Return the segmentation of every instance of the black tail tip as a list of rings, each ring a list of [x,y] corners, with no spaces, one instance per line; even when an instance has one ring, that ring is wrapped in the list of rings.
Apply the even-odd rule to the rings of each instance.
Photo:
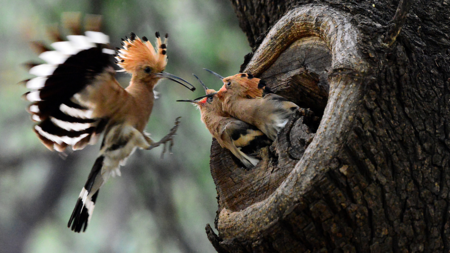
[[[83,205],[82,199],[78,198],[78,200],[71,216],[68,223],[68,227],[73,231],[77,233],[79,233],[83,230],[84,233],[86,229],[88,224],[89,216],[87,208]]]

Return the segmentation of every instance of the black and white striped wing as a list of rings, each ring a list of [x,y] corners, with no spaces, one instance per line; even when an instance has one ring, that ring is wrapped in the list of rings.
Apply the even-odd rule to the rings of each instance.
[[[224,127],[222,131],[221,136],[225,141],[232,143],[231,147],[227,148],[248,168],[250,168],[257,165],[259,161],[257,155],[260,149],[271,144],[271,141],[259,130],[255,127],[244,122],[233,118],[229,118],[228,123]]]
[[[30,73],[37,77],[26,81],[26,87],[32,90],[23,96],[32,103],[28,108],[32,120],[38,123],[34,126],[34,130],[44,145],[51,150],[64,151],[67,146],[72,146],[73,149],[82,149],[89,143],[94,144],[97,136],[102,132],[108,120],[107,118],[94,118],[92,114],[93,110],[78,100],[77,95],[85,92],[91,84],[95,83],[97,76],[106,74],[115,75],[111,60],[111,56],[116,52],[108,48],[109,37],[101,32],[88,31],[83,35],[67,35],[68,41],[57,41],[50,45],[55,49],[51,51],[39,43],[35,43],[41,50],[40,58],[47,62],[39,65],[30,64]]]

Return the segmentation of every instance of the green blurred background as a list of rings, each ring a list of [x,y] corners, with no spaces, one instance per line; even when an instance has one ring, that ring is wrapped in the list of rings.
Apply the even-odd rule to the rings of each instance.
[[[250,49],[229,1],[176,0],[154,1],[135,0],[131,1],[59,1],[53,0],[31,1],[22,0],[12,1],[0,0],[0,42],[2,46],[0,53],[0,137],[0,252],[198,252],[215,252],[206,237],[204,229],[207,223],[213,224],[217,207],[215,187],[209,171],[209,160],[211,137],[201,122],[198,110],[186,103],[175,103],[176,99],[191,99],[204,94],[203,90],[191,75],[196,72],[211,88],[220,88],[220,82],[201,68],[206,67],[226,76],[237,73],[245,55]],[[122,177],[111,178],[102,189],[90,224],[85,233],[77,234],[67,229],[67,223],[80,191],[86,180],[100,145],[86,147],[83,151],[71,152],[65,160],[55,152],[48,151],[39,141],[32,130],[33,123],[25,109],[28,103],[19,97],[28,90],[17,82],[31,77],[21,65],[25,61],[38,60],[37,56],[29,47],[28,40],[46,40],[46,26],[60,21],[61,13],[72,12],[103,14],[103,29],[109,35],[113,47],[120,47],[120,38],[134,32],[139,36],[153,38],[155,31],[170,34],[168,46],[169,63],[166,71],[187,79],[199,88],[195,93],[165,79],[156,89],[162,95],[156,102],[147,129],[157,141],[172,128],[176,116],[182,116],[172,155],[167,154],[160,160],[161,147],[147,152],[139,150],[132,155],[122,170]],[[123,74],[118,76],[119,82],[126,86],[130,77]]]

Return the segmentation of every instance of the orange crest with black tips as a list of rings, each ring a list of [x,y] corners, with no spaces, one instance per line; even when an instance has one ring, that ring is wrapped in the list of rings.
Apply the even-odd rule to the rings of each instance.
[[[250,74],[242,73],[240,73],[233,76],[227,77],[222,80],[225,84],[229,82],[236,83],[245,89],[243,96],[250,98],[255,98],[264,96],[263,95],[264,89],[260,88],[259,85],[261,81],[261,79],[257,78]]]
[[[131,73],[135,72],[137,67],[147,64],[153,67],[155,74],[164,70],[167,64],[167,46],[168,36],[166,33],[165,39],[163,43],[158,32],[156,33],[157,41],[157,48],[156,50],[150,42],[145,36],[141,39],[133,33],[131,33],[131,36],[122,41],[123,47],[118,49],[116,58],[118,66],[119,66],[125,71]]]

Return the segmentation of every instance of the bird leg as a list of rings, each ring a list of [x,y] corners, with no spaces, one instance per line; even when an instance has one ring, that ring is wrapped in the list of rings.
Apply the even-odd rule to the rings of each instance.
[[[164,145],[162,155],[161,153],[161,158],[163,158],[165,151],[166,153],[166,148],[167,142],[170,142],[169,151],[170,154],[172,154],[172,148],[174,144],[173,140],[173,136],[175,135],[178,128],[180,121],[178,120],[182,117],[177,117],[175,121],[175,125],[171,128],[170,132],[165,136],[158,142],[154,142],[150,139],[149,143],[151,144],[150,147],[146,148],[146,150],[150,150],[161,145],[162,144]]]

